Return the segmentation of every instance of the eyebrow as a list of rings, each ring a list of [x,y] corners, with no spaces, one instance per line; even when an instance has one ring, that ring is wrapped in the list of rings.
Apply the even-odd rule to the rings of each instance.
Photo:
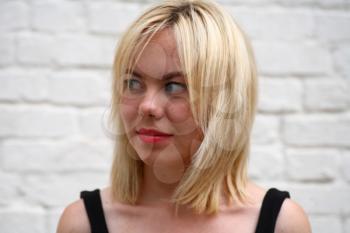
[[[176,77],[180,76],[184,76],[183,72],[179,71],[172,71],[174,72],[170,72],[162,76],[162,80],[166,80]],[[136,71],[134,69],[133,71],[127,70],[127,73],[131,74],[140,78],[142,77],[142,75]]]

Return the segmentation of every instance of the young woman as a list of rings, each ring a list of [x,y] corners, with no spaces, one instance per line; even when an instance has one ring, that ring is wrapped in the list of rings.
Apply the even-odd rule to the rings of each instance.
[[[307,233],[311,232],[307,217],[301,207],[289,198],[289,194],[275,189],[264,190],[249,180],[247,176],[247,160],[249,152],[251,131],[256,110],[257,91],[256,67],[249,42],[244,34],[228,13],[214,2],[195,0],[165,1],[147,11],[135,21],[120,40],[114,61],[112,93],[113,93],[111,119],[116,136],[115,156],[112,167],[110,187],[82,192],[81,199],[69,205],[62,214],[57,232],[62,233],[74,232],[79,233],[145,233],[149,232],[190,233]]]

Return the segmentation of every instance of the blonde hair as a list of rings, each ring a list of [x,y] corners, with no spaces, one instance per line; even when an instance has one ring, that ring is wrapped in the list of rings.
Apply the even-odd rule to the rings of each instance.
[[[174,32],[182,70],[185,74],[189,92],[191,107],[194,119],[202,130],[204,137],[199,148],[192,158],[191,164],[187,168],[172,197],[172,201],[177,207],[181,205],[189,205],[197,213],[216,214],[219,210],[221,192],[223,189],[230,203],[244,201],[246,197],[245,188],[247,181],[247,162],[250,145],[250,136],[256,110],[257,90],[256,67],[252,50],[249,41],[243,32],[228,13],[215,3],[211,1],[189,0],[180,0],[176,1],[166,1],[149,9],[134,22],[120,39],[113,66],[112,101],[110,120],[117,136],[114,152],[114,159],[111,174],[112,196],[117,200],[134,205],[138,198],[143,175],[143,164],[128,141],[119,114],[120,96],[123,84],[122,78],[128,70],[132,70],[140,54],[155,34],[165,28],[171,28]]]

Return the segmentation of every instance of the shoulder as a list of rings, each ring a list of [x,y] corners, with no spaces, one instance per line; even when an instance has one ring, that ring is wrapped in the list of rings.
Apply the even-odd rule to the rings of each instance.
[[[60,218],[57,229],[57,233],[90,233],[90,227],[88,218],[83,201],[81,199],[72,203],[65,208]]]
[[[278,233],[311,233],[311,227],[307,216],[305,212],[302,207],[292,200],[288,198],[286,199],[285,199],[283,203],[277,219],[275,232]]]

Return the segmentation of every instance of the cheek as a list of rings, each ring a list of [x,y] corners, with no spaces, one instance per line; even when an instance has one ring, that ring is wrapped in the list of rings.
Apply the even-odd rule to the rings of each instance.
[[[189,105],[187,101],[183,101],[181,100],[174,103],[169,104],[167,110],[167,115],[170,121],[171,121],[174,123],[182,123],[188,121],[188,120],[193,118],[192,115],[192,113]]]
[[[120,108],[120,114],[124,125],[126,129],[128,129],[132,128],[136,119],[138,115],[138,107],[139,101],[132,99],[123,98],[121,101]]]
[[[176,134],[179,135],[183,136],[191,134],[198,129],[198,127],[195,123],[189,104],[187,101],[178,101],[180,102],[170,104],[167,109],[167,114],[168,118],[171,123]]]

